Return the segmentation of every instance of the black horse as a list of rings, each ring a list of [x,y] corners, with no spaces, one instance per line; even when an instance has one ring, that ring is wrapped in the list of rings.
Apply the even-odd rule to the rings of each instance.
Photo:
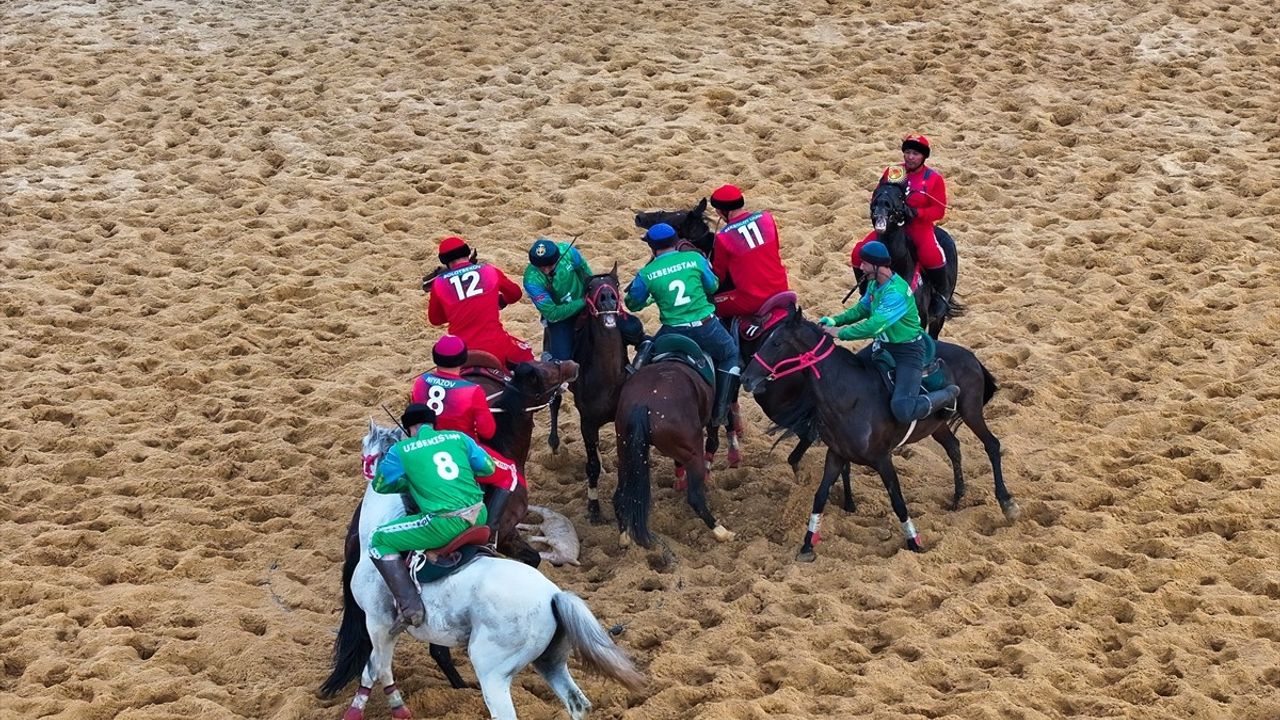
[[[888,248],[892,259],[892,268],[896,274],[909,281],[916,275],[918,263],[915,245],[907,238],[904,228],[907,218],[906,191],[901,184],[885,182],[880,184],[873,193],[870,210],[872,224],[880,239]],[[922,282],[915,294],[921,323],[934,339],[938,338],[947,319],[960,316],[965,309],[954,296],[958,273],[958,257],[954,240],[944,229],[935,227],[935,235],[942,249],[946,263],[947,290],[945,294],[950,307],[944,316],[935,317],[928,314],[934,291],[928,282]]]
[[[942,444],[952,465],[955,485],[951,508],[957,508],[965,493],[959,444],[945,411],[907,426],[896,422],[889,409],[890,391],[866,350],[856,355],[835,343],[817,324],[807,321],[798,310],[775,328],[754,355],[743,376],[744,387],[753,392],[761,391],[771,378],[804,377],[803,401],[780,423],[803,437],[815,430],[828,447],[823,477],[814,499],[813,510],[798,560],[813,561],[819,521],[835,478],[846,463],[855,463],[876,469],[884,484],[910,550],[923,550],[908,512],[890,454],[897,448],[931,435]],[[1011,493],[1005,487],[1001,467],[1000,442],[987,426],[982,409],[997,390],[996,381],[971,351],[954,344],[938,342],[938,354],[946,364],[947,380],[962,388],[955,411],[982,442],[993,469],[996,497],[1006,518],[1013,521],[1020,513]]]
[[[715,234],[711,227],[707,224],[705,216],[708,200],[704,196],[695,207],[690,210],[669,211],[661,210],[636,213],[634,222],[637,227],[646,230],[658,223],[666,223],[676,230],[678,238],[685,240],[710,260],[712,256]]]

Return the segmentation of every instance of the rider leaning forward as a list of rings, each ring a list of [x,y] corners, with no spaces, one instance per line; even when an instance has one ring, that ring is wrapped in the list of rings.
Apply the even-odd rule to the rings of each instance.
[[[864,243],[860,252],[860,268],[870,279],[864,294],[858,303],[835,317],[822,317],[819,321],[827,333],[841,340],[877,339],[882,350],[893,356],[896,365],[894,388],[890,404],[891,413],[899,423],[908,423],[926,418],[959,396],[959,389],[955,384],[922,396],[920,392],[926,349],[926,337],[921,325],[915,301],[908,283],[891,269],[888,248],[878,240]]]
[[[661,327],[654,337],[672,333],[688,337],[710,356],[716,367],[715,401],[713,407],[712,424],[718,426],[726,425],[729,402],[740,373],[738,343],[717,319],[710,297],[718,288],[718,281],[705,257],[696,251],[675,249],[679,239],[673,227],[664,222],[650,227],[644,237],[655,256],[642,268],[628,287],[625,299],[626,308],[636,313],[651,303],[658,305]]]
[[[406,626],[418,626],[425,620],[425,608],[401,553],[443,547],[463,532],[487,521],[483,492],[475,477],[491,475],[495,470],[494,461],[469,436],[456,431],[434,429],[436,415],[427,405],[417,403],[408,405],[401,418],[401,424],[407,431],[407,438],[395,444],[380,461],[372,486],[375,492],[390,494],[408,493],[419,507],[419,513],[398,518],[379,527],[370,538],[370,556],[395,598],[398,615],[394,633]]]

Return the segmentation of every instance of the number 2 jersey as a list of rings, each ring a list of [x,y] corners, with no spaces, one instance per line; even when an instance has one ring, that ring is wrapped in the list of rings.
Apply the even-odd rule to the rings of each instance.
[[[780,256],[780,248],[775,221],[769,212],[757,211],[735,219],[720,230],[715,236],[712,268],[721,285],[721,291],[715,298],[717,315],[727,318],[757,313],[764,302],[778,293],[789,290],[789,280]]]
[[[642,268],[630,285],[625,298],[625,307],[636,313],[652,302],[658,305],[661,324],[666,325],[685,325],[703,320],[715,312],[708,297],[719,287],[716,278],[705,258],[695,251],[676,251],[659,254]]]
[[[448,332],[463,339],[469,349],[487,352],[510,364],[532,360],[533,356],[528,346],[507,333],[500,319],[500,301],[506,305],[514,304],[523,296],[520,287],[509,279],[496,267],[483,263],[462,265],[451,269],[435,278],[432,283],[427,312],[428,321],[433,325],[448,325]]]
[[[432,373],[424,373],[415,379],[411,392],[411,402],[426,404],[438,416],[434,426],[437,430],[458,430],[478,441],[490,440],[497,428],[483,388],[478,385],[446,371],[438,370]]]

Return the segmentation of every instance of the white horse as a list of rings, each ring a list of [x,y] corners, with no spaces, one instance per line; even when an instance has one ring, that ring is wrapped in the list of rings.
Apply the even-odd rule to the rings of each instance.
[[[406,631],[419,640],[447,647],[466,645],[487,707],[494,720],[517,720],[509,688],[516,673],[531,663],[565,705],[573,720],[584,718],[592,706],[568,672],[567,659],[572,648],[588,669],[616,680],[632,690],[641,687],[645,680],[624,652],[614,644],[584,601],[573,593],[564,592],[535,569],[514,560],[480,557],[450,576],[422,587],[421,595],[426,611],[426,622]],[[368,554],[370,536],[377,527],[406,513],[401,496],[376,493],[368,486],[364,495],[359,527],[360,553],[349,554],[343,568],[344,612],[335,645],[333,672],[320,688],[321,695],[332,698],[359,674],[361,684],[343,720],[363,720],[365,706],[375,682],[384,688],[394,719],[410,718],[410,713],[394,683],[391,661],[397,637],[390,634],[396,615],[393,598]],[[378,445],[374,462],[365,461],[365,475],[372,475],[377,458],[399,438],[399,433],[372,423],[365,439],[366,459]]]

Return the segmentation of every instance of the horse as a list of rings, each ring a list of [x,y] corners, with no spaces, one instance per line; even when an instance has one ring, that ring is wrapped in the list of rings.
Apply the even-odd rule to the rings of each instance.
[[[545,407],[577,377],[578,367],[574,361],[527,362],[518,364],[508,379],[496,359],[472,352],[485,365],[463,371],[466,379],[480,385],[485,389],[495,416],[496,430],[488,445],[514,462],[523,477],[531,445],[535,412]],[[503,554],[536,567],[540,562],[540,554],[523,539],[516,527],[527,513],[528,489],[522,482],[510,495],[504,507],[497,529],[497,547]]]
[[[625,311],[621,305],[616,263],[609,273],[593,275],[587,282],[585,295],[586,311],[575,341],[574,358],[579,364],[579,373],[571,388],[580,420],[580,428],[586,452],[586,470],[588,486],[588,519],[593,525],[603,522],[598,494],[598,485],[601,469],[598,447],[600,427],[615,419],[621,388],[626,378],[627,354],[618,324],[618,316]]]
[[[431,643],[433,651],[466,644],[489,714],[499,720],[517,720],[509,688],[516,673],[531,662],[575,720],[584,718],[592,705],[572,679],[566,660],[572,649],[589,669],[616,680],[631,689],[638,689],[645,680],[623,651],[614,644],[584,601],[572,593],[562,591],[535,569],[517,561],[481,556],[444,578],[420,587],[427,618],[423,624],[406,630],[414,638]],[[395,719],[411,717],[392,675],[392,657],[398,636],[391,633],[396,616],[394,600],[368,554],[370,536],[376,528],[407,513],[401,496],[377,493],[368,485],[357,514],[359,525],[356,553],[347,553],[343,569],[343,615],[334,647],[333,669],[318,691],[325,697],[333,697],[359,675],[361,684],[343,720],[364,720],[364,709],[375,681],[382,686]]]
[[[645,548],[652,546],[653,537],[647,523],[651,504],[650,446],[676,462],[686,475],[686,497],[695,512],[723,543],[735,535],[719,524],[708,508],[705,493],[707,470],[704,454],[704,429],[709,423],[713,402],[711,385],[692,367],[682,362],[657,360],[641,367],[622,386],[615,415],[618,461],[618,485],[613,496],[615,515],[624,546],[632,539]]]
[[[873,193],[870,208],[872,224],[881,241],[889,249],[893,271],[910,282],[917,276],[918,266],[915,245],[907,238],[904,227],[907,221],[906,190],[901,184],[886,182],[880,184]],[[935,227],[935,236],[943,251],[946,264],[948,312],[943,316],[936,317],[929,314],[934,290],[928,282],[921,282],[914,293],[922,325],[935,340],[939,337],[946,320],[962,315],[965,309],[954,296],[958,273],[958,257],[954,239],[943,228]]]
[[[705,216],[708,200],[704,197],[690,210],[669,211],[663,210],[640,212],[635,214],[634,221],[637,227],[646,230],[658,223],[666,223],[676,230],[678,238],[688,242],[710,260],[713,250],[715,234],[706,221]]]
[[[951,508],[957,509],[965,493],[959,441],[943,412],[904,427],[894,419],[889,409],[890,391],[866,349],[857,355],[839,345],[816,324],[808,321],[798,309],[779,324],[754,354],[743,376],[744,386],[754,393],[773,379],[799,374],[805,379],[804,401],[782,423],[802,437],[814,428],[828,448],[822,481],[815,495],[812,512],[798,560],[812,562],[819,537],[819,522],[835,478],[844,464],[855,463],[876,469],[881,478],[901,526],[907,548],[920,553],[923,549],[905,503],[891,455],[896,448],[932,435],[943,446],[953,467],[954,490]],[[986,425],[983,409],[997,390],[996,380],[970,350],[953,344],[938,342],[938,355],[945,362],[948,380],[962,389],[955,406],[960,418],[982,442],[993,470],[996,497],[1007,520],[1017,520],[1019,509],[1003,480],[999,440]]]

